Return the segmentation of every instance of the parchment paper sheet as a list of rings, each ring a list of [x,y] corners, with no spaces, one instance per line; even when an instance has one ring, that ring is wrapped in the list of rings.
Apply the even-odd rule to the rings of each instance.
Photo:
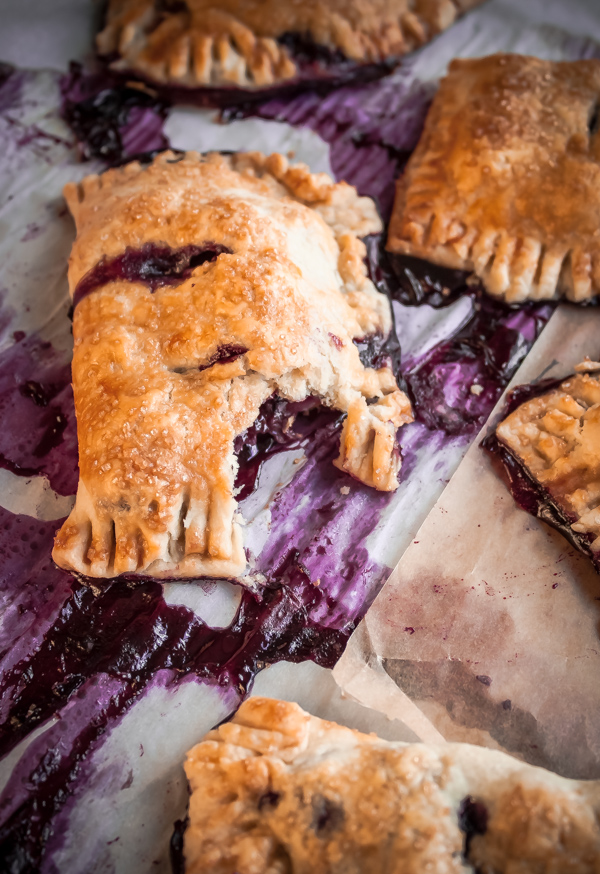
[[[344,691],[340,692],[329,672],[310,664],[274,666],[259,676],[253,692],[297,700],[315,714],[396,739],[462,737],[504,747],[577,776],[585,774],[599,745],[597,730],[584,720],[598,696],[596,653],[586,648],[596,632],[598,583],[593,572],[571,555],[560,539],[514,511],[510,497],[494,482],[476,446],[464,464],[467,472],[474,463],[483,486],[477,490],[462,467],[422,530],[434,526],[434,543],[421,566],[412,548],[397,570],[336,671]],[[130,711],[87,765],[88,782],[85,791],[65,807],[60,822],[65,843],[46,869],[71,874],[103,870],[135,874],[169,871],[168,842],[174,820],[184,813],[187,793],[181,766],[185,750],[228,713],[236,703],[204,684],[190,682],[174,693],[157,686]],[[92,170],[69,159],[66,148],[58,144],[36,160],[28,152],[9,168],[11,203],[0,215],[3,304],[14,309],[11,330],[38,331],[60,349],[70,344],[65,268],[73,233],[69,218],[60,215],[62,184]],[[567,4],[534,0],[523,10],[517,0],[494,0],[468,16],[423,53],[415,68],[422,79],[436,79],[452,56],[511,49],[564,58],[566,35],[545,25],[563,25],[580,35],[600,34],[596,0]],[[86,54],[96,4],[82,0],[47,2],[0,0],[0,58],[26,66],[65,67],[71,58]],[[420,477],[384,521],[369,547],[384,563],[395,564],[430,509],[465,449],[455,446],[439,457],[421,460]],[[61,518],[69,509],[69,499],[57,496],[42,477],[28,482],[1,471],[0,502],[10,510],[44,519]],[[212,625],[227,625],[236,607],[237,590],[223,582],[211,590],[180,585],[168,586],[168,600],[186,604]],[[191,148],[237,148],[233,127],[214,131],[210,114],[178,110],[169,121],[176,146]],[[520,580],[489,576],[483,548],[514,559],[519,542],[557,575],[558,588],[528,581],[525,593]],[[254,125],[246,147],[293,149],[317,171],[326,167],[327,149],[310,134]],[[454,611],[435,612],[436,599],[422,597],[434,574],[447,582],[442,594],[448,600],[453,569],[460,579],[486,565],[485,581],[496,593],[488,596],[483,583],[455,598]],[[42,107],[56,101],[55,79],[41,79],[21,123],[34,124],[56,137],[69,139],[69,132]],[[547,345],[555,335],[562,356],[572,329],[597,335],[597,313],[585,311],[555,318],[541,339]],[[458,307],[436,314],[421,310],[423,338],[434,326],[439,338],[469,315]],[[454,554],[456,541],[441,527],[442,507],[459,514],[455,522],[474,544],[458,575],[460,552]],[[508,525],[498,543],[498,525],[486,537],[477,527],[494,488]],[[28,745],[38,744],[42,752],[52,723],[44,725],[0,764],[0,789]],[[467,601],[492,605],[471,646]],[[529,637],[532,620],[538,630],[535,652],[523,646],[507,659],[515,636]],[[264,503],[286,473],[279,469],[269,478]],[[443,616],[451,618],[446,642],[435,635]],[[23,249],[23,233],[32,222],[41,230]],[[396,682],[406,664],[413,671],[400,682],[412,697],[403,696]],[[496,729],[497,720],[514,720],[514,731]],[[443,690],[451,689],[456,706],[449,712]],[[528,379],[540,369],[533,358],[527,365]],[[520,748],[527,735],[540,752]],[[553,633],[546,633],[538,618],[543,615]],[[472,677],[490,675],[489,687]],[[511,697],[511,711],[497,705]],[[423,634],[421,626],[432,620],[432,630]],[[527,27],[527,16],[544,26]],[[428,678],[433,678],[435,694],[429,695]],[[581,628],[569,618],[575,609]],[[254,527],[258,549],[260,523]],[[412,339],[403,335],[406,352]],[[550,687],[560,683],[561,696]],[[400,611],[410,609],[410,622]],[[423,563],[429,576],[423,583]]]
[[[435,738],[435,728],[448,740],[470,741],[505,750],[571,777],[600,777],[600,578],[588,561],[557,533],[519,508],[478,443],[497,420],[502,398],[488,425],[470,449],[353,637],[334,673],[342,687],[360,701],[406,719],[424,739]],[[600,350],[600,310],[560,306],[511,383],[518,384],[567,375],[586,354],[593,358]],[[389,695],[382,708],[373,686],[385,687]],[[413,708],[416,703],[432,725],[417,722]]]

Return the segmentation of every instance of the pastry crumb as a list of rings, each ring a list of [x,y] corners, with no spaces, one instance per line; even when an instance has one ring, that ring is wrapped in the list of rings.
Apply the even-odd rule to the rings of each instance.
[[[350,489],[349,486],[342,486],[340,489],[340,494],[346,496],[350,493]]]

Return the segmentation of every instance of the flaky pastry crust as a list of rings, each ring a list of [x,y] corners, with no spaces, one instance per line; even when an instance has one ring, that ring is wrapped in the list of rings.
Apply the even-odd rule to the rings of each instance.
[[[600,553],[600,363],[586,361],[578,366],[579,373],[567,379],[554,389],[531,399],[522,404],[497,426],[496,435],[522,463],[533,477],[548,493],[552,500],[570,522],[572,530],[590,539],[590,548],[596,553]]]
[[[475,272],[489,293],[513,303],[529,299],[549,299],[562,296],[576,302],[589,300],[600,292],[600,131],[597,119],[600,102],[600,60],[555,62],[517,55],[499,54],[483,58],[453,61],[428,114],[423,135],[398,186],[388,240],[389,251],[416,256],[448,267]]]
[[[374,203],[344,183],[334,184],[328,176],[311,174],[304,165],[290,166],[283,156],[249,153],[230,156],[165,153],[145,168],[136,162],[65,187],[65,195],[78,229],[69,264],[69,284],[74,300],[92,276],[120,257],[155,243],[170,252],[194,245],[220,253],[172,284],[151,288],[143,280],[109,279],[76,302],[73,325],[74,342],[73,381],[78,428],[80,477],[75,507],[56,537],[53,557],[58,565],[97,578],[131,572],[170,577],[236,577],[245,570],[246,562],[234,487],[237,466],[233,441],[255,421],[262,403],[274,394],[293,402],[315,395],[325,404],[348,413],[337,466],[381,491],[396,489],[400,458],[394,442],[398,426],[412,419],[408,398],[399,390],[390,367],[364,368],[352,339],[391,331],[390,304],[367,277],[361,236],[381,230]]]
[[[171,5],[154,0],[111,0],[105,27],[96,40],[102,55],[119,54],[114,68],[138,71],[153,81],[194,87],[235,85],[250,89],[263,88],[298,77],[298,66],[288,48],[278,39],[287,34],[309,37],[320,47],[342,53],[345,58],[358,63],[375,63],[400,56],[425,43],[450,25],[462,13],[482,0],[329,0],[325,3],[320,0],[257,0],[191,0]]]
[[[495,751],[466,744],[429,745],[387,742],[310,716],[294,703],[252,697],[243,704],[231,722],[222,724],[189,752],[185,767],[191,790],[189,818],[184,847],[187,874],[380,874],[454,874],[479,871],[483,874],[597,874],[600,869],[600,784],[568,780]]]

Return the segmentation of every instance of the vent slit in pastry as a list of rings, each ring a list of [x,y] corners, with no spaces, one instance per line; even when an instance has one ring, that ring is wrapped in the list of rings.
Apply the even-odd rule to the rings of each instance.
[[[64,189],[78,231],[69,266],[70,289],[75,302],[73,381],[78,426],[80,478],[75,507],[57,535],[53,557],[58,564],[82,574],[105,577],[134,572],[163,577],[239,577],[246,569],[241,517],[235,500],[236,442],[258,418],[263,404],[275,396],[293,404],[312,398],[347,415],[336,466],[373,488],[389,491],[397,488],[400,459],[395,432],[413,417],[407,396],[398,388],[389,358],[374,353],[369,367],[362,364],[360,345],[391,334],[391,305],[367,277],[363,237],[382,228],[373,203],[348,186],[311,173],[302,165],[291,166],[281,155],[175,155],[166,152],[144,168],[137,162],[96,177]]]
[[[137,249],[127,247],[125,252],[111,259],[103,258],[86,273],[78,282],[73,295],[73,305],[76,306],[80,300],[103,285],[122,279],[131,282],[143,282],[153,291],[162,285],[179,284],[190,275],[194,268],[215,261],[220,254],[232,254],[228,248],[212,242],[205,242],[199,245],[190,245],[176,249],[158,243],[150,242]]]

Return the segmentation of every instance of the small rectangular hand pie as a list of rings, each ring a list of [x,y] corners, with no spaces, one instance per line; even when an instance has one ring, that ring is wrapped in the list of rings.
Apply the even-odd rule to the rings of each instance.
[[[590,557],[600,572],[600,364],[586,360],[576,368],[580,372],[544,391],[530,387],[533,396],[516,407],[496,428],[496,440],[489,447],[503,459],[514,496],[522,507],[560,530],[581,551]],[[515,397],[519,398],[529,387],[516,389]]]
[[[252,697],[243,704],[231,722],[222,724],[189,752],[185,767],[191,790],[188,826],[183,843],[187,874],[407,874],[484,874],[596,874],[600,868],[600,783],[564,779],[541,768],[527,765],[501,752],[454,742],[438,746],[387,742],[311,716],[293,703]]]
[[[100,55],[117,56],[112,68],[135,72],[154,82],[191,88],[244,89],[248,92],[306,82],[346,81],[354,74],[364,78],[387,73],[402,55],[427,42],[451,24],[459,14],[479,4],[482,0],[305,0],[189,0],[167,3],[157,0],[110,0],[105,28],[98,36],[97,43]]]
[[[285,157],[252,153],[231,156],[163,153],[145,167],[136,162],[65,187],[65,196],[78,227],[68,272],[74,307],[73,383],[78,427],[80,477],[75,507],[56,537],[53,557],[58,565],[95,578],[133,572],[165,577],[237,577],[247,566],[234,487],[237,464],[233,441],[254,423],[263,402],[275,395],[293,403],[313,396],[329,407],[346,412],[338,467],[379,490],[395,490],[400,463],[395,431],[412,418],[408,397],[399,390],[389,361],[363,367],[354,339],[389,335],[392,325],[390,304],[367,277],[362,237],[382,228],[374,204],[347,185],[309,172],[304,165],[289,166]]]
[[[497,54],[489,57],[453,61],[428,114],[423,136],[398,184],[387,246],[390,252],[414,256],[455,269],[474,271],[489,293],[514,303],[530,299],[550,299],[562,296],[576,302],[588,301],[600,292],[600,60],[554,62],[516,55]]]

